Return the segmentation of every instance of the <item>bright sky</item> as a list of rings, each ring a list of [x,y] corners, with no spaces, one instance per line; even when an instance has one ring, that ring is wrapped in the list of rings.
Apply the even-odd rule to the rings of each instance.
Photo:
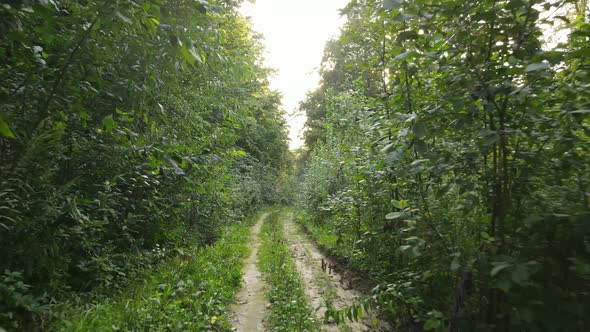
[[[246,2],[242,5],[241,12],[244,16],[248,16],[252,19],[254,30],[263,34],[266,50],[265,59],[266,65],[279,71],[271,79],[271,88],[280,91],[283,95],[283,108],[288,114],[287,120],[290,127],[291,150],[300,147],[303,143],[299,136],[305,121],[305,116],[296,112],[299,102],[303,100],[307,91],[312,90],[317,86],[319,80],[318,71],[322,57],[324,45],[330,38],[338,35],[339,29],[344,21],[339,15],[338,10],[346,5],[349,0],[258,0],[254,3]]]

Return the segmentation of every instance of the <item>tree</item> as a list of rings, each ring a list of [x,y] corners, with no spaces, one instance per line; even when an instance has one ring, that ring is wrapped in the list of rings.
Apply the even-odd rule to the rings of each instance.
[[[60,302],[90,291],[97,296],[123,287],[139,271],[160,261],[161,249],[210,244],[215,241],[225,223],[241,219],[259,206],[278,198],[264,194],[278,188],[279,175],[287,165],[287,137],[277,94],[269,89],[267,79],[269,71],[261,65],[261,45],[245,20],[237,14],[237,1],[60,1],[9,1],[0,6],[0,78],[0,198],[0,270],[6,271],[0,282],[0,326],[24,330],[40,323],[49,303]]]
[[[587,99],[578,79],[587,76],[580,71],[587,58],[579,48],[585,40],[586,17],[579,15],[568,42],[549,50],[543,50],[540,11],[552,9],[552,3],[541,1],[482,1],[475,3],[452,1],[351,1],[344,11],[348,19],[339,39],[327,46],[321,86],[301,106],[308,112],[307,143],[312,152],[307,173],[303,177],[301,201],[320,229],[338,235],[334,247],[354,264],[375,274],[385,286],[382,302],[390,305],[392,318],[403,328],[419,320],[423,329],[520,329],[531,325],[540,330],[566,326],[574,331],[589,325],[586,318],[562,304],[571,302],[583,307],[589,300],[579,293],[586,275],[587,254],[582,247],[589,228],[581,221],[588,218],[588,147]]]

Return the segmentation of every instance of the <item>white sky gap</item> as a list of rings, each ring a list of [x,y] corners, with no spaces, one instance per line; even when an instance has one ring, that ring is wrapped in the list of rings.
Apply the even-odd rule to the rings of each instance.
[[[264,44],[266,49],[265,58],[266,65],[277,70],[277,74],[270,78],[272,89],[280,91],[283,95],[283,109],[288,113],[287,120],[290,128],[291,150],[300,147],[303,143],[299,136],[305,121],[305,115],[296,113],[299,102],[303,100],[307,91],[312,90],[317,86],[319,80],[318,71],[321,61],[325,44],[329,39],[338,35],[339,29],[345,20],[340,17],[338,10],[346,6],[348,0],[258,0],[254,3],[244,2],[240,10],[243,15],[251,18],[254,30],[264,35]]]

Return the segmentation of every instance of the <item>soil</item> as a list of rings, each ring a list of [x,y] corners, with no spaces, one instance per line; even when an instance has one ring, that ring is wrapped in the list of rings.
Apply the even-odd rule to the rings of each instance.
[[[326,309],[325,301],[329,298],[336,309],[341,309],[351,305],[365,293],[358,288],[351,273],[344,269],[332,258],[324,254],[293,221],[293,213],[288,213],[284,220],[284,233],[296,266],[304,285],[304,291],[314,312],[317,321],[321,322],[321,329],[328,332],[349,331],[391,331],[390,326],[377,318],[371,313],[363,313],[363,317],[357,322],[347,322],[337,325],[331,320],[324,320]],[[257,331],[265,331],[264,321],[269,312],[270,305],[266,298],[267,285],[257,265],[258,250],[260,245],[259,232],[264,221],[268,215],[264,214],[252,228],[250,244],[251,251],[249,256],[245,259],[243,267],[243,286],[237,296],[237,301],[232,307],[228,316],[230,321],[234,327],[234,331],[252,332]]]
[[[363,313],[364,317],[357,322],[348,322],[337,325],[333,322],[324,320],[324,315],[326,311],[325,299],[331,299],[333,306],[337,309],[341,309],[351,305],[364,294],[355,287],[353,277],[346,270],[341,268],[336,261],[322,252],[301,230],[293,221],[293,214],[289,213],[284,221],[284,231],[298,271],[303,281],[305,288],[305,292],[316,315],[317,320],[322,322],[322,330],[330,332],[335,331],[387,331],[391,330],[388,324],[379,320],[370,313]]]
[[[243,286],[236,298],[236,304],[232,306],[229,317],[235,331],[245,332],[264,331],[264,320],[268,312],[268,302],[265,296],[265,292],[267,285],[257,265],[258,249],[260,245],[259,232],[264,221],[268,215],[264,214],[252,228],[250,245],[251,251],[249,257],[245,259],[243,266]]]

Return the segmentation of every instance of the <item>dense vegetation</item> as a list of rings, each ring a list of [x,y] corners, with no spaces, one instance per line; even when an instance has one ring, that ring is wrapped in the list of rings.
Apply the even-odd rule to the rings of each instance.
[[[164,263],[155,271],[146,272],[139,281],[134,283],[119,296],[105,300],[96,304],[71,303],[61,312],[60,317],[49,329],[59,331],[98,331],[121,330],[125,331],[172,330],[195,331],[207,330],[226,331],[232,330],[227,318],[228,308],[241,284],[241,273],[242,259],[248,251],[247,245],[250,238],[249,223],[236,223],[226,227],[226,231],[214,245],[203,247],[193,247],[183,250],[181,254]]]
[[[306,150],[300,152],[300,203],[306,214],[301,217],[321,244],[347,260],[352,267],[365,271],[379,284],[374,297],[400,330],[584,331],[590,329],[590,212],[590,9],[587,1],[499,0],[466,1],[446,0],[353,0],[342,10],[347,20],[339,38],[327,43],[321,71],[321,84],[300,106],[307,113]],[[547,42],[543,37],[542,25],[549,26],[550,34],[564,37]]]
[[[590,103],[590,3],[586,0],[352,0],[341,12],[348,18],[339,38],[326,44],[319,87],[300,104],[307,115],[306,148],[300,151],[295,177],[288,178],[291,165],[279,93],[269,89],[270,70],[262,65],[260,40],[237,10],[240,0],[42,0],[4,0],[0,6],[0,330],[229,330],[224,314],[240,284],[241,259],[247,252],[249,218],[263,205],[288,202],[287,192],[295,193],[301,221],[320,244],[375,283],[374,295],[343,311],[327,311],[337,321],[354,318],[365,309],[378,308],[398,330],[503,331],[590,331]],[[271,310],[268,325],[275,330],[317,330],[282,231],[281,216],[274,212],[263,225],[259,264],[268,279]]]
[[[282,199],[279,192],[287,171],[287,141],[279,94],[268,89],[269,70],[262,66],[260,41],[237,11],[238,1],[227,0],[47,1],[2,1],[0,8],[0,266],[0,326],[11,331],[47,327],[59,314],[63,303],[92,301],[117,294],[133,281],[137,275],[179,255],[202,256],[196,247],[213,244],[227,226],[243,219],[261,206]],[[177,281],[168,280],[166,287],[190,289],[204,285],[190,285],[181,276],[203,273],[198,260],[181,272]],[[148,305],[136,309],[162,323],[181,317],[161,311],[156,315]],[[145,288],[162,295],[171,289],[154,290],[151,283]],[[108,318],[116,322],[120,317],[114,315]]]

